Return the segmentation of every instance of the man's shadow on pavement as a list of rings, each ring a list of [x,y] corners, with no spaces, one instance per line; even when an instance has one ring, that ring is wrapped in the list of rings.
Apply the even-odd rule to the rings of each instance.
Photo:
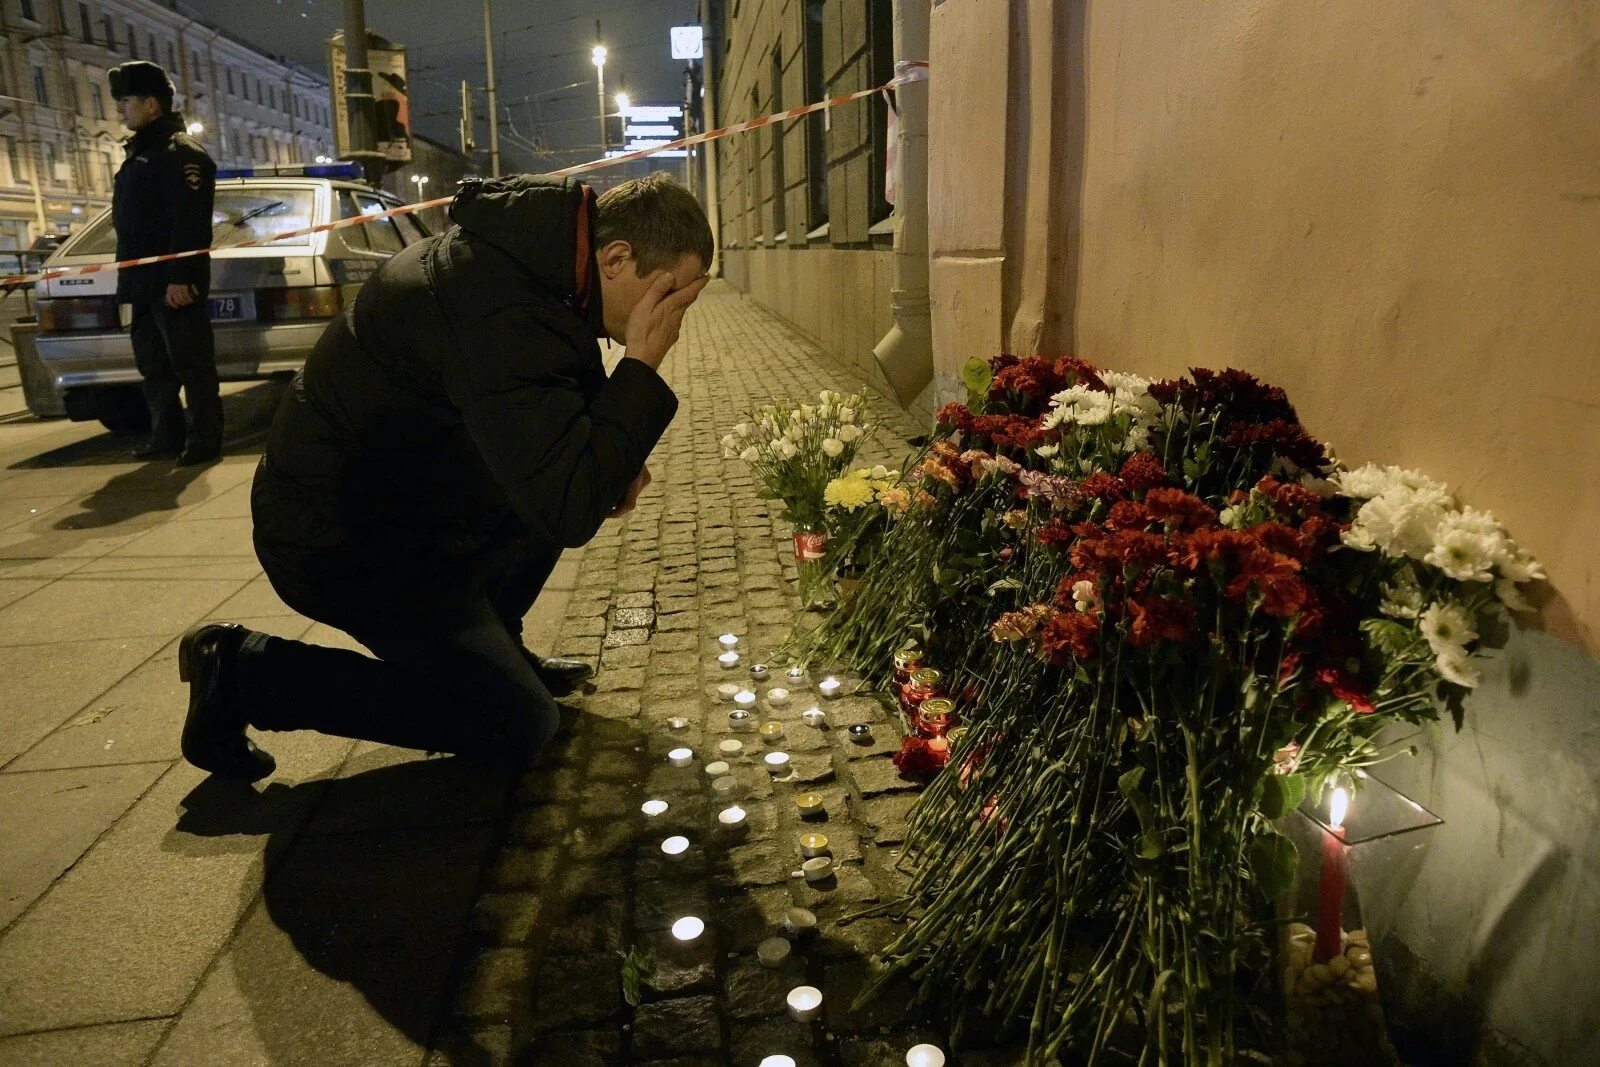
[[[432,1045],[449,1016],[461,970],[482,866],[492,860],[512,779],[462,760],[417,758],[344,777],[289,785],[269,782],[264,789],[209,778],[188,794],[169,846],[196,855],[235,850],[221,839],[236,835],[268,835],[261,906],[246,913],[223,959],[233,986],[248,1006],[258,1041],[272,1062],[388,1062]],[[297,955],[335,983],[308,981]],[[363,1001],[389,1025],[362,1026]]]

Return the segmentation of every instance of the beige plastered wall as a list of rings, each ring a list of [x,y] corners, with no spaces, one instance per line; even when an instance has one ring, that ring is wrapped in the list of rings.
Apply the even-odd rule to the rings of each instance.
[[[840,249],[819,246],[802,249],[734,249],[722,251],[724,277],[754,300],[777,313],[830,354],[884,392],[888,389],[871,350],[892,324],[890,299],[894,270],[892,250]]]
[[[947,382],[970,354],[1073,350],[1094,361],[1151,375],[1175,375],[1191,364],[1243,367],[1287,388],[1309,427],[1351,464],[1374,460],[1421,468],[1447,481],[1467,503],[1492,511],[1550,570],[1540,627],[1593,653],[1600,647],[1600,198],[1600,4],[1385,0],[1123,3],[947,0],[934,6],[930,199],[936,359]]]

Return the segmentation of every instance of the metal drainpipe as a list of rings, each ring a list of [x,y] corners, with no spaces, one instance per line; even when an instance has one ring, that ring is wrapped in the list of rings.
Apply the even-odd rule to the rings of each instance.
[[[894,243],[895,278],[891,296],[894,324],[872,351],[898,401],[904,406],[915,400],[933,380],[933,369],[929,296],[927,161],[928,86],[914,83],[897,92],[896,212],[901,216]],[[895,0],[893,7],[894,46],[897,63],[927,58],[929,49],[931,0]]]

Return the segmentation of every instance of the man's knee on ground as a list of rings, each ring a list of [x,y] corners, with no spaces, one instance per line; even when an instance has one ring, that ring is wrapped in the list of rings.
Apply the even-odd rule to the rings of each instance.
[[[511,771],[522,771],[532,766],[550,746],[560,726],[559,707],[554,700],[547,698],[520,700],[513,706],[489,713],[493,724],[485,747],[474,755],[484,761]]]

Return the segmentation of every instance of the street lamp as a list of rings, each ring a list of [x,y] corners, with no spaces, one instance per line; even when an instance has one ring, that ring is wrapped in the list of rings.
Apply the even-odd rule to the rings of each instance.
[[[607,56],[607,50],[603,44],[598,43],[593,46],[592,53],[592,61],[597,69],[597,93],[598,115],[600,127],[600,147],[603,156],[607,147],[606,110],[604,100],[604,68]]]
[[[317,155],[315,158],[315,164],[329,164],[333,162],[331,157],[324,155]]]
[[[417,189],[417,200],[420,201],[424,199],[424,187],[430,180],[430,176],[420,174],[411,176],[410,181],[416,185]]]
[[[204,131],[204,125],[199,121],[191,121],[187,127],[187,132],[192,136],[199,137]]]

